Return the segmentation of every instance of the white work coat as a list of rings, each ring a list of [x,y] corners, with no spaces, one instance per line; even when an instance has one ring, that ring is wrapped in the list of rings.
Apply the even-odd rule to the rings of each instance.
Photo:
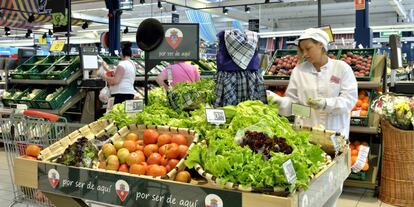
[[[306,61],[298,65],[292,72],[287,90],[280,105],[280,114],[285,115],[291,115],[291,104],[296,103],[306,105],[309,98],[317,99],[319,98],[326,99],[326,108],[319,110],[312,109],[310,118],[296,118],[295,123],[303,126],[314,127],[318,127],[323,126],[327,129],[339,132],[348,138],[350,126],[350,113],[358,98],[358,90],[357,82],[351,67],[344,62],[339,60],[335,60],[328,58],[328,63],[321,67],[319,73],[312,64]]]

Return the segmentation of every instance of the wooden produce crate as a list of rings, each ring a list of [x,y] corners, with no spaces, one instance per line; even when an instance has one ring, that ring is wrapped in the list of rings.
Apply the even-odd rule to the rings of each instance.
[[[69,167],[63,165],[31,160],[16,157],[14,168],[15,181],[17,185],[39,189],[49,196],[59,197],[53,201],[58,207],[67,201],[67,197],[91,200],[114,205],[133,206],[181,206],[187,205],[197,206],[208,206],[215,202],[222,206],[245,207],[258,206],[262,207],[279,206],[291,207],[300,206],[319,206],[327,201],[337,188],[339,188],[350,173],[349,151],[345,151],[339,155],[324,169],[314,177],[306,191],[298,191],[286,197],[282,197],[263,194],[222,189],[205,182],[194,180],[190,184],[166,180],[159,180],[151,178],[130,175],[126,173],[119,173],[112,171],[105,171],[92,169]]]

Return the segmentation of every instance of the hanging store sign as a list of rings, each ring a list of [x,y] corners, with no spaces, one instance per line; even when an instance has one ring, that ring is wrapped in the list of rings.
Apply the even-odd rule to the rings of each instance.
[[[172,21],[170,22],[175,23],[179,23],[179,14],[175,13],[172,13]]]
[[[59,52],[63,50],[65,44],[65,40],[57,40],[53,41],[51,46],[49,50],[49,51],[54,52]]]
[[[366,4],[365,6],[365,1],[367,0],[355,0],[355,9],[358,10],[365,10]]]
[[[178,207],[187,206],[242,206],[242,194],[238,192],[209,188],[192,185],[152,179],[135,176],[127,176],[114,173],[109,173],[90,169],[85,169],[42,163],[38,163],[38,186],[39,190],[50,193],[90,200],[96,201],[113,205],[126,206],[166,206],[174,206]]]
[[[387,38],[392,35],[396,35],[401,37],[402,36],[402,32],[400,31],[393,31],[389,32],[380,32],[380,38]]]
[[[53,30],[55,32],[67,32],[69,24],[68,17],[68,12],[67,1],[65,0],[49,0],[46,2],[42,4],[46,4],[45,9],[50,12],[52,18]]]
[[[149,59],[152,60],[198,60],[199,56],[199,24],[179,24],[167,23],[163,25],[165,35],[163,42],[154,50],[149,53]]]
[[[133,0],[119,0],[119,9],[122,10],[133,10]]]
[[[252,19],[248,20],[248,27],[250,31],[259,32],[260,27],[259,20],[260,19]]]

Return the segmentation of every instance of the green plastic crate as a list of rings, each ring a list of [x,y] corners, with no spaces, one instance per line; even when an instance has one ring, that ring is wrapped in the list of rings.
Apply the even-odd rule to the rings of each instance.
[[[35,80],[42,80],[47,79],[47,72],[53,68],[55,66],[43,65],[38,65],[34,67],[29,71],[28,70],[28,75],[30,79]]]
[[[357,173],[351,172],[351,173],[348,178],[354,180],[367,181],[368,179],[368,171],[361,171]]]
[[[36,97],[36,99],[34,99],[32,103],[35,103],[36,108],[45,109],[57,109],[61,107],[64,104],[78,92],[78,89],[77,84],[71,84],[71,85],[65,88],[56,96],[51,100],[50,101],[46,101],[46,96],[54,92],[55,90],[56,89],[51,90],[49,89],[44,93],[40,96]]]
[[[43,63],[47,57],[48,56],[33,56],[31,57],[22,64],[24,65],[35,65]]]
[[[51,55],[49,56],[48,56],[44,59],[45,60],[40,63],[46,65],[51,65],[58,62],[65,57],[63,56],[55,56]]]
[[[370,90],[368,91],[369,93],[368,110],[367,115],[366,117],[355,116],[351,116],[350,124],[354,126],[368,126],[369,124],[369,118],[371,114],[371,107],[372,102],[376,95],[375,94],[374,90]]]
[[[30,108],[35,108],[33,102],[34,99],[36,99],[36,97],[41,96],[44,91],[44,89],[39,89],[41,90],[36,96],[31,99],[23,99],[23,97],[27,95],[33,91],[34,89],[35,88],[30,88],[24,92],[17,100],[16,98],[16,102],[20,104],[24,104],[28,106]]]
[[[10,77],[13,79],[28,79],[29,77],[29,71],[35,67],[37,66],[35,65],[27,65],[23,64],[23,65],[18,66],[14,72],[13,70],[10,74]]]
[[[329,58],[336,59],[340,59],[341,55],[341,50],[339,49],[330,49],[332,50],[328,50],[327,54],[329,54],[327,55],[331,57]],[[331,53],[333,56],[330,56]]]
[[[115,56],[101,56],[104,61],[108,64],[115,65],[117,65],[119,61],[119,57]]]
[[[274,62],[279,58],[280,58],[290,55],[288,56],[293,56],[297,55],[297,50],[285,50],[281,49],[283,50],[276,50],[271,60],[271,64],[269,64],[265,72],[264,78],[267,79],[289,79],[290,77],[290,75],[276,75],[271,73],[275,72],[275,71],[271,71],[273,65],[277,66],[279,65],[278,64]],[[284,70],[288,71],[288,69],[284,68],[281,66],[278,67],[282,67],[276,70],[276,72],[280,70]]]
[[[342,49],[341,52],[340,59],[345,61],[347,61],[343,59],[345,58],[344,55],[348,56],[350,53],[364,56],[364,58],[367,58],[368,56],[372,56],[371,57],[370,69],[369,74],[365,74],[364,76],[357,76],[357,74],[355,74],[356,78],[357,80],[364,81],[369,81],[371,80],[374,73],[374,64],[376,55],[375,50],[376,49],[370,48],[366,49]],[[350,65],[354,72],[355,73],[359,70],[356,69],[356,65],[358,64],[352,63],[351,64],[347,63]],[[364,62],[366,61],[361,61]]]
[[[63,80],[68,78],[80,68],[80,63],[78,62],[72,62],[71,64],[67,66],[58,64],[51,67],[51,69],[45,72],[45,75],[47,79],[59,80]]]
[[[58,65],[67,66],[75,62],[80,62],[80,59],[78,55],[65,55],[63,58],[59,59],[59,61],[54,65]]]
[[[11,93],[12,94],[16,94],[14,93],[21,91],[19,92],[23,92],[21,94],[10,98],[2,98],[2,103],[3,101],[4,106],[10,106],[14,104],[17,104],[17,100],[26,92],[31,89],[29,88],[28,88],[24,90],[16,89],[17,88],[13,88],[6,91]]]

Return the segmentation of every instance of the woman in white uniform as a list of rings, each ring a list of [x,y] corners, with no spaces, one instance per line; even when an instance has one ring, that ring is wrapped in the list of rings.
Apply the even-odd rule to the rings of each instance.
[[[285,97],[281,97],[271,91],[267,91],[267,95],[270,102],[278,102],[280,109],[280,114],[285,115],[291,115],[291,104],[295,103],[311,107],[311,116],[308,118],[296,118],[295,123],[303,126],[316,127],[322,126],[330,130],[341,132],[344,136],[348,138],[350,125],[350,113],[356,102],[358,97],[357,82],[351,67],[342,61],[330,59],[327,54],[329,39],[327,33],[320,29],[312,28],[306,30],[299,38],[298,47],[298,55],[305,60],[297,66],[292,72],[287,90],[286,89]],[[336,201],[342,191],[342,185],[328,201],[324,206],[335,206]]]

